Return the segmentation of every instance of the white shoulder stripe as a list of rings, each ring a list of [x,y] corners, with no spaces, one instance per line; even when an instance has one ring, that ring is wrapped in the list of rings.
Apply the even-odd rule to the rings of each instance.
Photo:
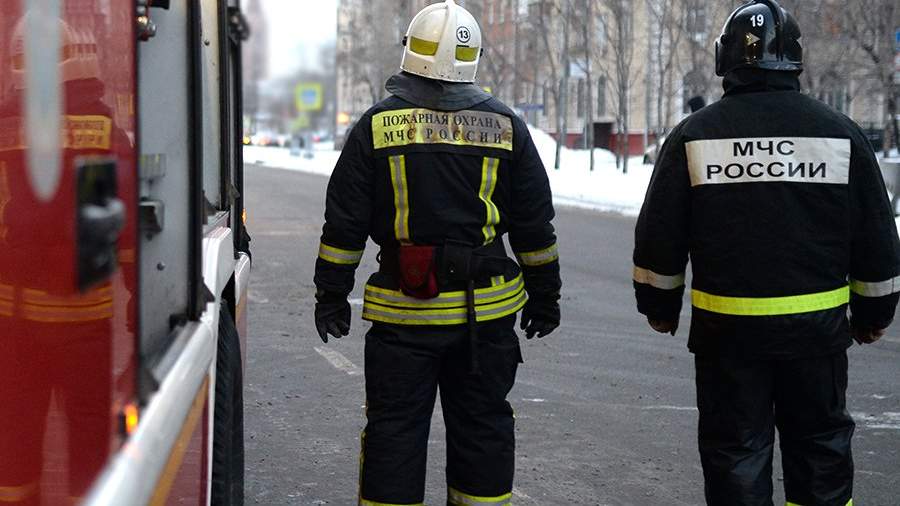
[[[900,292],[900,276],[888,280],[877,282],[866,282],[850,279],[850,287],[852,292],[858,295],[866,297],[881,297]]]
[[[633,280],[638,283],[642,284],[646,284],[662,290],[673,290],[684,286],[685,282],[685,274],[683,273],[673,276],[661,275],[650,270],[635,266],[633,273]]]

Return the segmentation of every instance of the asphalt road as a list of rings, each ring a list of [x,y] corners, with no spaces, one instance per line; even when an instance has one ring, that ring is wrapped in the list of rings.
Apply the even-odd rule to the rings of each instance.
[[[631,277],[632,218],[560,207],[557,219],[564,282],[562,327],[547,339],[522,342],[525,361],[509,399],[516,410],[518,447],[514,505],[601,505],[670,506],[703,504],[702,477],[696,446],[696,416],[692,360],[685,346],[690,314],[682,314],[682,328],[676,337],[654,334],[634,309]],[[359,436],[364,424],[363,336],[369,325],[360,319],[361,302],[355,299],[352,335],[324,346],[314,332],[312,279],[324,206],[326,178],[250,165],[246,169],[247,203],[254,261],[250,298],[250,331],[245,385],[246,421],[246,496],[248,504],[282,505],[356,505]],[[857,419],[855,505],[860,506],[900,506],[900,329],[894,327],[879,345],[852,348],[849,407]],[[444,504],[444,430],[438,408],[432,421],[426,505]],[[375,266],[375,248],[370,245],[358,273],[356,298],[361,297],[360,286]],[[780,470],[776,470],[776,504],[781,503]]]

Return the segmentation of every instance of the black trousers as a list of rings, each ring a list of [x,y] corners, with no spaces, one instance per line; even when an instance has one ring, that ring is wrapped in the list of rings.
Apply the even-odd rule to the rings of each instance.
[[[521,355],[518,340],[514,330],[515,316],[479,325],[479,374],[469,374],[470,361],[466,326],[438,326],[420,327],[374,324],[366,336],[365,369],[368,422],[362,437],[360,504],[384,503],[394,505],[420,504],[424,501],[427,447],[431,416],[439,388],[446,430],[447,448],[446,476],[448,487],[448,504],[508,504],[512,489],[514,469],[514,419],[512,409],[506,398],[513,385]]]
[[[847,369],[848,365],[846,351],[831,356],[783,361],[765,361],[716,356],[696,356],[697,401],[700,414],[699,431],[699,446],[704,475],[707,504],[711,506],[773,506],[772,465],[776,426],[779,433],[786,500],[800,506],[845,506],[852,499],[853,471],[851,440],[855,425],[846,408]]]

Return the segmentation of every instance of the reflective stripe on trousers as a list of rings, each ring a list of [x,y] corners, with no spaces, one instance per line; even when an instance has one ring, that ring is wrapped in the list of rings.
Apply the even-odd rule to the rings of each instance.
[[[787,501],[786,504],[786,506],[805,506],[798,503]],[[850,499],[846,504],[845,506],[853,506],[853,499]]]
[[[512,492],[500,496],[490,497],[476,496],[464,493],[452,487],[448,487],[448,503],[455,506],[506,506],[511,505]]]

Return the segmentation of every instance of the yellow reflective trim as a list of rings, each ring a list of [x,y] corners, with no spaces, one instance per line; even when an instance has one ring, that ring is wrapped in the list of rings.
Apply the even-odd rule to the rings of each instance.
[[[483,496],[476,496],[464,493],[452,487],[448,487],[448,503],[455,506],[506,506],[511,504],[512,492],[498,496],[491,497]]]
[[[381,112],[372,117],[373,146],[375,150],[413,145],[433,145],[437,144],[491,148],[512,152],[513,148],[513,126],[511,117],[491,112],[470,110],[456,111],[439,111],[422,108],[412,108]]]
[[[0,283],[0,299],[5,299],[10,300],[14,299],[14,287],[11,285],[7,285]]]
[[[402,325],[455,325],[468,323],[466,307],[446,310],[405,310],[366,302],[363,311],[363,320],[374,321]],[[515,313],[523,307],[527,300],[527,293],[522,289],[517,296],[498,303],[476,307],[476,321],[483,322],[495,320]]]
[[[20,486],[0,486],[0,503],[18,503],[23,502],[37,492],[38,486],[37,481]]]
[[[830,309],[849,303],[850,291],[848,285],[837,289],[825,292],[795,296],[763,298],[728,297],[712,295],[698,290],[692,290],[692,298],[693,306],[707,311],[723,314],[741,316],[769,316],[805,313]]]
[[[112,287],[106,286],[86,293],[66,296],[48,294],[44,291],[32,289],[22,289],[21,315],[25,320],[49,323],[79,323],[110,319],[113,315],[113,308]]]
[[[405,308],[390,306],[384,306],[383,308],[394,314],[401,315],[415,315],[425,317],[433,316],[440,317],[446,316],[450,317],[454,317],[458,315],[465,315],[466,307],[446,308],[427,308],[421,309]],[[521,289],[520,290],[503,299],[502,301],[476,305],[476,311],[487,311],[508,303],[521,297],[525,290]]]
[[[496,231],[495,227],[500,221],[500,215],[499,210],[496,205],[492,202],[492,197],[496,187],[498,175],[499,159],[485,157],[483,161],[481,185],[479,192],[479,198],[485,204],[486,210],[486,222],[482,231],[485,238],[484,245],[492,242],[496,236]]]
[[[554,244],[549,247],[544,249],[532,252],[526,252],[518,253],[517,256],[521,264],[532,267],[548,264],[559,259],[558,244]]]
[[[62,307],[52,307],[27,304],[22,304],[22,315],[26,320],[39,322],[52,323],[79,323],[110,319],[113,315],[113,304],[110,302],[92,306]]]
[[[480,50],[481,49],[477,47],[457,46],[456,51],[456,59],[460,61],[467,62],[473,62],[477,60]]]
[[[365,301],[377,304],[402,308],[421,309],[445,309],[464,308],[466,304],[466,295],[464,291],[451,292],[432,299],[417,299],[406,295],[401,291],[380,289],[367,285],[364,296]],[[475,290],[476,305],[483,305],[508,299],[519,293],[524,287],[524,281],[521,274],[511,282]]]
[[[494,286],[476,289],[476,297],[481,296],[485,296],[490,297],[512,286],[524,283],[522,273],[511,280]],[[458,300],[465,300],[466,291],[454,291],[452,292],[446,292],[439,294],[436,298],[424,300],[429,301],[440,302],[455,302]],[[365,291],[388,296],[405,296],[401,291],[383,288],[370,285],[366,285]]]
[[[346,250],[330,246],[320,242],[319,258],[332,263],[344,265],[353,265],[357,264],[361,261],[364,251],[362,250]]]
[[[409,224],[409,199],[405,157],[402,155],[389,158],[392,185],[394,194],[395,216],[394,226],[395,232],[395,237],[402,243],[408,243],[410,239]]]
[[[497,286],[503,284],[505,281],[505,276],[500,275],[502,276],[495,276],[491,278],[491,282],[492,286]]]
[[[788,501],[786,502],[786,506],[802,506],[801,504]],[[853,506],[853,499],[850,499],[846,504],[845,506]]]
[[[418,54],[429,56],[433,56],[438,52],[439,43],[426,40],[411,36],[409,39],[409,46],[410,50]]]

